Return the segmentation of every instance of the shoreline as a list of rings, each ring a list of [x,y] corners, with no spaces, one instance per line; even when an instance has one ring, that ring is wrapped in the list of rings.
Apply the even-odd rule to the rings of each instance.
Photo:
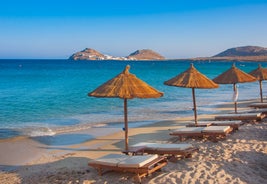
[[[114,181],[118,181],[116,177],[123,175],[122,173],[107,174],[101,177],[91,168],[87,164],[90,159],[94,159],[109,153],[120,153],[124,146],[124,132],[119,128],[105,128],[101,127],[102,132],[106,131],[101,135],[98,134],[97,128],[95,128],[95,135],[92,139],[83,141],[76,144],[62,145],[52,145],[46,144],[40,140],[36,140],[25,137],[12,138],[7,141],[0,140],[0,180],[9,183],[37,183],[50,183],[63,176],[67,177],[63,181],[72,181],[72,178],[85,182],[92,183],[103,183],[104,179],[108,183]],[[191,116],[173,120],[159,121],[155,123],[129,129],[129,141],[130,145],[140,142],[159,142],[163,143],[172,142],[177,142],[176,138],[172,137],[168,134],[170,128],[173,129],[181,127],[193,120],[193,112]],[[237,137],[239,132],[247,134],[244,130],[248,131],[251,127],[256,128],[258,125],[260,129],[267,131],[267,122],[254,125],[248,125],[241,127],[241,130],[229,136],[226,141],[222,141],[216,144],[208,141],[189,140],[185,141],[196,146],[204,145],[202,149],[210,149],[206,145],[210,145],[212,149],[218,145],[227,146],[228,143],[233,143],[233,147],[237,143],[246,143],[246,138],[242,139],[239,138],[235,140],[230,137]],[[227,113],[233,111],[233,103],[226,103],[215,107],[222,113]],[[267,139],[262,138],[261,144],[265,144],[265,148],[261,146],[260,151],[266,154],[261,156],[266,162],[267,147]],[[164,178],[145,178],[145,183],[157,183],[161,181],[165,183]],[[177,170],[171,162],[164,170],[164,174],[172,173]],[[80,135],[89,134],[89,129],[71,133],[65,136],[74,139],[70,135]],[[238,102],[240,109],[246,109],[248,104],[257,100],[250,100],[248,101],[242,101]],[[212,120],[216,114],[210,115],[199,115],[198,120]],[[195,156],[192,159],[180,160],[178,162],[186,165],[191,163],[197,162]],[[217,160],[212,157],[208,157],[203,160],[198,160],[200,162],[204,162],[206,159]],[[197,153],[196,157],[202,159],[203,155]],[[124,178],[125,182],[132,183],[130,179]],[[184,172],[186,171],[179,171],[178,175]],[[266,171],[262,174],[267,174]],[[69,178],[65,175],[70,175]],[[178,167],[183,167],[179,165]]]
[[[9,163],[11,163],[11,167],[19,165],[27,164],[27,162],[31,162],[35,159],[44,155],[43,150],[55,149],[52,147],[72,146],[79,145],[89,141],[92,141],[100,137],[107,136],[112,136],[112,134],[120,134],[124,135],[124,132],[122,130],[123,123],[113,126],[108,123],[103,126],[102,127],[102,123],[98,124],[94,124],[95,126],[90,127],[83,129],[78,129],[71,131],[58,133],[54,135],[50,136],[32,136],[34,137],[23,135],[4,139],[0,139],[0,168]],[[160,120],[131,127],[129,125],[129,131],[134,128],[150,127],[157,126],[157,124],[161,124],[162,122],[183,121],[188,122],[193,121],[193,111],[191,116],[180,117],[176,120]],[[218,104],[214,105],[214,109],[215,107],[219,113],[233,113],[233,102],[226,102]],[[242,100],[238,102],[240,111],[249,109],[248,104],[258,100],[259,99],[251,99],[247,100]],[[212,120],[216,114],[203,114],[198,116],[199,120]],[[10,157],[10,152],[14,152],[13,157]],[[180,126],[185,126],[186,123],[180,123]],[[15,154],[17,149],[23,150]],[[122,135],[122,143],[124,138]]]
[[[116,119],[116,121],[98,121],[100,122],[95,121],[87,123],[75,124],[76,125],[66,126],[68,125],[46,127],[44,126],[37,127],[39,126],[32,127],[28,125],[24,127],[14,128],[10,128],[10,129],[3,127],[3,131],[11,131],[11,135],[7,135],[6,137],[1,137],[0,142],[11,141],[18,138],[24,138],[47,137],[60,135],[65,134],[70,134],[76,132],[80,132],[85,131],[89,129],[110,128],[116,128],[120,129],[124,127],[123,120],[123,114],[120,114],[121,117]],[[198,111],[203,111],[202,113],[198,112],[199,116],[200,115],[204,115],[208,116],[212,114],[216,114],[221,113],[222,110],[225,113],[232,113],[231,103],[233,105],[232,107],[234,108],[233,102],[220,102],[200,107],[196,107]],[[139,117],[129,117],[129,126],[130,128],[149,125],[163,120],[166,121],[175,119],[173,117],[169,118],[165,115],[163,119],[155,119],[151,120],[147,118],[143,119]],[[239,110],[247,110],[246,105],[255,101],[260,101],[257,97],[256,99],[239,100],[238,102],[239,106]],[[177,111],[177,118],[183,118],[193,116],[193,111],[187,109],[183,115]],[[264,97],[264,100],[267,100],[267,97]],[[12,132],[17,132],[15,133],[12,136]],[[33,132],[36,130],[38,132]],[[5,133],[7,132],[2,132]]]

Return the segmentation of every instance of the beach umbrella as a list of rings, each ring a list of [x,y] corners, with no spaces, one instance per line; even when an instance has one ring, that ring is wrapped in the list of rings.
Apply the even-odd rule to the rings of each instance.
[[[256,81],[256,78],[250,75],[239,69],[233,64],[231,68],[221,74],[212,80],[215,82],[219,84],[233,84],[234,96],[233,100],[234,100],[235,113],[237,113],[237,104],[238,92],[236,84],[239,83],[252,82]]]
[[[195,92],[195,88],[205,89],[216,88],[219,86],[219,85],[215,83],[204,75],[202,74],[191,64],[191,65],[187,70],[180,74],[169,80],[164,82],[165,85],[180,87],[188,88],[192,88],[192,92],[194,111],[195,124],[197,127],[197,114],[196,105]]]
[[[163,94],[163,93],[158,91],[143,81],[139,79],[134,75],[129,72],[130,67],[131,66],[127,65],[123,72],[119,74],[105,83],[100,86],[93,91],[88,94],[88,96],[100,97],[113,98],[120,98],[124,100],[124,120],[125,142],[125,149],[128,150],[128,127],[127,106],[127,99],[140,98],[158,98],[164,95]]]
[[[263,80],[267,80],[267,68],[264,68],[260,65],[262,64],[259,64],[257,69],[254,70],[249,73],[251,75],[255,77],[259,82],[260,88],[260,92],[261,102],[263,102],[262,86],[262,82]]]

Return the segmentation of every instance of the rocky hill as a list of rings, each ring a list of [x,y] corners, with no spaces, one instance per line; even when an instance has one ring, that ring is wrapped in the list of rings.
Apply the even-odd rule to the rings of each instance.
[[[79,52],[74,53],[69,59],[72,60],[103,60],[105,57],[105,55],[104,55],[99,52],[95,50],[90,48],[87,48]]]
[[[83,50],[75,53],[71,56],[68,58],[71,60],[164,60],[165,58],[159,54],[153,51],[148,49],[138,50],[126,57],[117,57],[113,56],[105,55],[95,50],[90,48],[87,48]]]
[[[142,50],[138,50],[130,54],[127,58],[131,60],[164,60],[165,58],[158,53],[155,52],[155,51],[148,49],[144,49]]]
[[[267,56],[267,48],[255,46],[242,46],[244,47],[239,47],[228,49],[212,57],[227,57],[248,56]]]

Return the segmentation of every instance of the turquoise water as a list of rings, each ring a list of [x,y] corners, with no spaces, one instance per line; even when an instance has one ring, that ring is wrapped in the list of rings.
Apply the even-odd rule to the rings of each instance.
[[[128,63],[131,67],[130,72],[160,91],[164,92],[164,97],[156,99],[133,99],[128,101],[129,120],[132,125],[140,125],[143,123],[149,123],[160,120],[173,119],[185,116],[193,116],[192,107],[192,100],[191,89],[166,86],[162,83],[187,69],[190,65],[190,62],[184,61],[148,61],[144,62],[136,61],[80,61],[58,60],[0,60],[0,138],[4,138],[19,135],[39,136],[46,135],[53,135],[59,132],[66,132],[90,127],[91,126],[105,126],[108,122],[110,126],[122,126],[123,118],[123,100],[115,98],[100,98],[88,97],[87,94],[108,80],[114,77],[122,71]],[[219,89],[196,89],[196,94],[198,114],[211,114],[216,112],[213,106],[224,102],[231,102],[233,93],[232,85],[220,85]],[[194,66],[202,73],[212,79],[232,66],[232,62],[207,62],[194,62]],[[244,99],[259,98],[259,87],[258,82],[239,84],[239,99]],[[252,62],[235,62],[236,66],[245,72],[249,72],[257,67],[258,63]],[[263,83],[263,92],[266,97],[267,85],[265,81]],[[267,63],[261,63],[263,67],[267,67]]]

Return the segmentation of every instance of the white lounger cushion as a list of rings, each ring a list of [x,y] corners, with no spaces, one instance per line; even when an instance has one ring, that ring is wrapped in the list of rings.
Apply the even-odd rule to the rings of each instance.
[[[107,155],[94,160],[89,161],[89,163],[92,163],[102,165],[118,167],[137,168],[141,167],[150,162],[158,158],[158,155],[145,155],[131,156],[119,154],[109,154]]]
[[[131,168],[138,168],[143,166],[156,159],[157,157],[158,159],[158,155],[139,155],[135,156],[128,156],[128,158],[119,162],[118,165],[118,167],[122,167],[126,168],[124,167]]]
[[[172,133],[201,133],[204,127],[188,127],[184,128],[180,128],[172,131]]]
[[[165,151],[169,151],[174,150],[172,151],[179,150],[186,150],[184,149],[192,148],[192,145],[190,144],[158,144],[154,145],[156,148],[156,150],[162,151],[167,150]]]
[[[98,164],[110,166],[117,166],[119,162],[120,162],[128,158],[130,156],[119,154],[110,154],[106,155],[97,159],[89,161],[89,163],[93,163]]]
[[[267,103],[263,103],[257,102],[259,103],[253,103],[249,105],[250,107],[263,108],[267,107]]]
[[[251,113],[263,113],[267,112],[267,108],[258,108],[260,109],[255,109],[249,110],[246,112]]]
[[[191,145],[193,144],[179,144],[163,143],[154,143],[144,142],[140,142],[142,143],[138,143],[132,146],[133,147],[144,146],[146,150],[157,150],[162,151],[167,150],[165,151],[176,150],[183,150],[194,147]]]
[[[158,143],[143,142],[142,142],[135,144],[130,147],[140,147],[138,146],[147,147],[154,147],[152,146]]]
[[[241,125],[244,123],[240,121],[213,121],[213,124],[216,125],[226,125],[224,126],[233,125]]]
[[[256,117],[254,118],[259,117],[261,117],[261,113],[245,113],[243,114],[222,114],[215,117],[219,117],[228,118],[231,117],[229,118],[233,117],[235,118],[242,117]]]
[[[212,123],[213,122],[205,121],[198,121],[197,124],[199,126],[210,126]],[[194,126],[195,126],[195,123],[193,122],[192,122],[187,125]]]
[[[207,133],[221,133],[226,132],[229,128],[230,130],[230,126],[208,126],[210,127],[205,127],[202,131],[202,132]]]

